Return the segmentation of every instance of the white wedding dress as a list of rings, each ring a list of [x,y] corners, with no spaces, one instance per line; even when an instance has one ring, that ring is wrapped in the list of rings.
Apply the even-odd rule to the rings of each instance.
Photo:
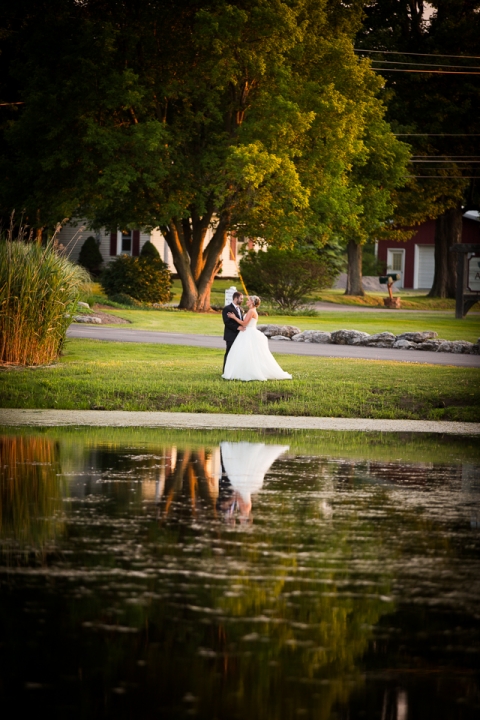
[[[263,485],[265,475],[280,455],[289,450],[289,446],[267,445],[263,443],[235,442],[220,442],[222,463],[233,490],[239,493],[245,501],[251,501],[251,495],[259,492]]]
[[[246,327],[245,331],[239,331],[227,357],[224,371],[222,378],[229,380],[256,381],[293,379],[291,375],[283,371],[269,350],[267,337],[256,328],[257,319],[252,318]]]

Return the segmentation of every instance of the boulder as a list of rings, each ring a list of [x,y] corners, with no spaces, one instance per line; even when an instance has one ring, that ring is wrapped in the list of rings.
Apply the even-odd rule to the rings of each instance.
[[[93,316],[87,315],[79,315],[77,316],[73,316],[73,321],[77,323],[101,324],[102,322],[101,318]]]
[[[288,325],[276,325],[270,324],[268,325],[257,325],[257,329],[265,334],[269,338],[277,336],[282,336],[286,337],[290,339],[294,335],[300,333],[300,328],[294,326]]]
[[[292,340],[296,342],[301,342],[322,344],[326,344],[330,343],[331,339],[331,333],[322,331],[307,330],[292,336]]]
[[[424,351],[429,351],[436,352],[440,346],[445,341],[440,339],[430,339],[432,340],[427,340],[423,342],[414,344],[414,349]]]
[[[339,330],[331,333],[331,343],[342,345],[359,345],[364,344],[364,342],[370,335],[364,332],[353,330]]]
[[[88,303],[80,301],[78,301],[77,304],[78,307],[82,307],[86,309],[90,309],[90,307]]]
[[[369,336],[364,342],[363,340],[362,345],[368,346],[383,347],[393,347],[396,340],[396,336],[389,332],[382,332]]]
[[[458,354],[478,354],[474,351],[479,346],[467,341],[449,341],[443,340],[437,348],[437,352],[444,352]]]
[[[407,332],[396,336],[397,340],[406,340],[413,343],[422,343],[426,341],[439,337],[437,333],[433,331],[425,331],[423,332]]]
[[[392,347],[396,349],[411,350],[415,349],[415,344],[405,339],[397,339],[394,343]]]
[[[291,341],[291,338],[283,335],[276,335],[271,337],[271,339],[276,342],[279,341]]]

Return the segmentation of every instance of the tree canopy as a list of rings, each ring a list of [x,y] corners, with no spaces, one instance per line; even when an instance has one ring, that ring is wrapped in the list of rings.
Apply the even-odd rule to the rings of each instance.
[[[420,0],[378,0],[365,6],[365,20],[357,38],[357,47],[371,52],[361,53],[373,67],[379,68],[386,79],[384,93],[388,106],[387,117],[396,133],[409,133],[405,136],[412,148],[412,160],[409,171],[409,183],[397,193],[395,219],[399,239],[405,236],[402,226],[414,226],[429,218],[437,218],[436,247],[436,272],[432,294],[443,296],[455,294],[455,266],[448,247],[460,240],[462,209],[478,208],[479,196],[478,165],[474,158],[480,135],[480,88],[475,70],[479,60],[468,56],[478,56],[478,39],[480,35],[480,0],[433,0],[427,4]]]
[[[354,52],[352,39],[360,26],[362,2],[333,0],[156,0],[120,1],[24,0],[6,12],[3,59],[7,80],[3,92],[24,104],[11,107],[3,124],[0,193],[2,209],[25,208],[31,223],[48,227],[67,217],[87,217],[92,226],[162,228],[183,286],[182,307],[208,310],[210,289],[229,232],[287,247],[306,236],[321,244],[336,234],[361,242],[392,213],[392,190],[404,182],[407,147],[395,139],[384,119],[384,107],[378,98],[383,82]]]

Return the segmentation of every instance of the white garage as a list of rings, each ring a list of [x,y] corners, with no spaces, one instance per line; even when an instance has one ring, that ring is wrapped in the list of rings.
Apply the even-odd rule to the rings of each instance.
[[[434,255],[435,245],[421,245],[415,244],[415,251],[414,278],[414,289],[430,289],[433,285],[435,265],[434,260]]]

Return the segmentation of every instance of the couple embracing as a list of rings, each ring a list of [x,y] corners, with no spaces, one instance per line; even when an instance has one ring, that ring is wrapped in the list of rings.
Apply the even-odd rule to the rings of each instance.
[[[257,309],[260,305],[260,298],[254,295],[247,298],[247,311],[244,315],[242,310],[243,296],[240,292],[235,292],[232,299],[232,303],[224,308],[222,312],[223,321],[225,326],[224,337],[226,344],[226,350],[224,362],[223,378],[229,380],[258,381],[292,379],[291,375],[283,371],[274,358],[269,349],[267,337],[256,328],[258,317]]]

